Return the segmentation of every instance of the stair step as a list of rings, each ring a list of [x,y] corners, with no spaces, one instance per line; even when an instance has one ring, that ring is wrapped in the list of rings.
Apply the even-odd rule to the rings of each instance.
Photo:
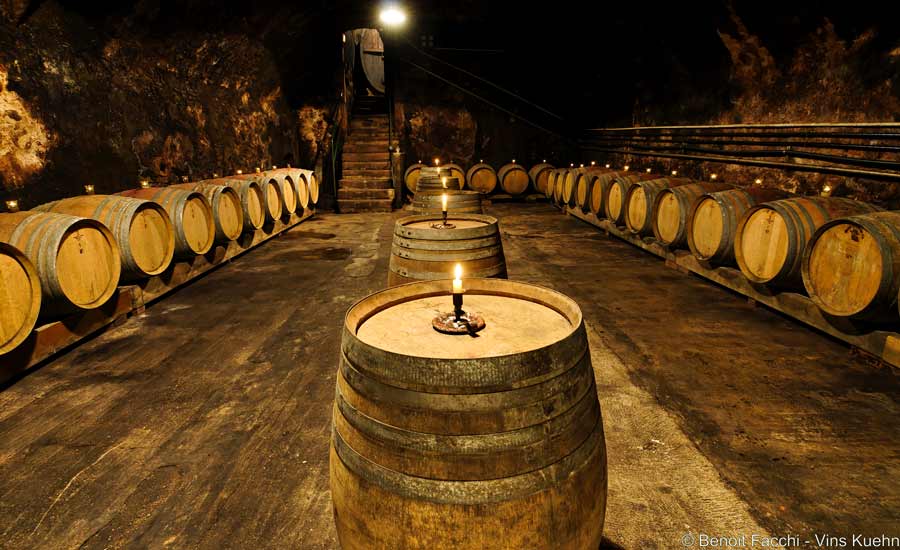
[[[359,170],[344,170],[343,173],[344,177],[348,178],[371,179],[390,179],[391,173],[389,170],[369,170],[365,171]]]
[[[338,188],[338,200],[358,200],[381,199],[385,199],[392,200],[394,197],[394,189],[392,188],[365,189],[347,188]]]
[[[390,165],[390,154],[386,149],[382,151],[364,152],[352,151],[348,151],[345,149],[342,157],[344,162],[369,162],[382,163],[386,165]]]
[[[344,150],[356,151],[359,149],[376,149],[379,151],[387,152],[389,145],[388,139],[374,139],[370,140],[359,138],[353,139],[351,138],[346,141],[344,145]]]
[[[392,182],[390,178],[369,178],[345,177],[339,180],[339,188],[348,189],[383,189],[392,188]]]
[[[392,200],[388,199],[364,199],[360,200],[354,199],[338,199],[338,209],[340,213],[382,212],[392,212]]]
[[[348,160],[345,155],[342,165],[345,170],[390,170],[391,167],[389,159],[384,157],[379,160]]]

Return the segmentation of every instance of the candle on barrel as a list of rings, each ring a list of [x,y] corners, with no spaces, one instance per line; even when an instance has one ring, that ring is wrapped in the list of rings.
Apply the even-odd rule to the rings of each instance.
[[[447,224],[447,194],[443,192],[442,197],[442,222],[445,227]]]
[[[447,181],[446,183],[447,178],[446,177],[442,177],[441,179],[442,181],[442,185],[444,189],[447,189]]]
[[[94,185],[90,184],[86,184],[88,185],[84,185],[84,191],[86,195],[93,195],[95,191],[94,189]]]
[[[465,292],[462,279],[463,271],[462,265],[457,263],[454,268],[454,276],[451,286],[452,303],[454,307],[453,312],[441,314],[433,319],[432,325],[435,330],[447,334],[467,334],[473,336],[485,327],[485,321],[481,316],[475,313],[468,313],[463,310],[463,296]]]

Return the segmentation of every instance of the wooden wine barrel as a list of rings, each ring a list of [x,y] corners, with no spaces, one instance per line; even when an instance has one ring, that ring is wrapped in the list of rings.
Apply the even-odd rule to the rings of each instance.
[[[527,191],[530,183],[530,176],[521,165],[514,163],[510,163],[501,167],[497,174],[500,187],[506,193],[513,196],[521,195]]]
[[[454,229],[434,229],[432,225],[443,221],[439,213],[400,218],[395,224],[391,258],[389,264],[388,287],[413,281],[451,278],[455,264],[459,263],[470,277],[489,277],[506,278],[506,267],[497,218],[476,214],[448,214],[448,224],[455,225]]]
[[[263,202],[265,217],[267,221],[272,221],[281,219],[285,210],[282,188],[278,181],[260,174],[238,174],[228,178],[252,181],[257,183],[261,188],[263,195]],[[310,200],[312,200],[312,185],[310,185]]]
[[[42,315],[55,315],[71,311],[95,309],[103,305],[114,293],[120,280],[121,268],[121,257],[113,235],[106,226],[96,220],[56,213],[28,211],[0,214],[0,241],[19,249],[35,266],[41,283],[43,307]]]
[[[298,207],[298,198],[293,186],[292,182],[285,174],[281,173],[277,171],[263,171],[262,176],[276,182],[281,190],[281,196],[283,209],[282,212],[282,217],[288,216],[295,213]]]
[[[687,237],[688,245],[693,255],[699,260],[713,264],[734,265],[734,238],[738,222],[747,210],[756,204],[787,198],[791,194],[777,189],[751,187],[708,193],[699,197],[692,205],[688,218]]]
[[[528,284],[497,279],[464,279],[464,310],[482,315],[487,326],[476,337],[440,334],[430,326],[436,311],[452,311],[449,280],[422,282],[390,288],[372,295],[351,306],[345,319],[335,401],[330,456],[330,485],[338,539],[343,550],[399,549],[420,550],[449,549],[465,550],[524,549],[581,550],[599,548],[604,522],[607,486],[606,452],[601,414],[582,314],[574,301],[552,290]]]
[[[175,246],[175,235],[173,226],[165,209],[157,203],[151,201],[114,195],[86,195],[57,201],[36,207],[34,211],[51,212],[93,219],[102,223],[112,232],[119,249],[122,263],[121,268],[122,280],[133,281],[160,274],[168,268],[173,258]]]
[[[722,182],[713,182],[699,182],[660,190],[653,204],[652,217],[652,228],[656,239],[659,243],[674,248],[681,248],[687,246],[687,232],[689,216],[693,204],[702,194],[731,189],[732,185]]]
[[[628,188],[625,197],[624,217],[626,226],[631,233],[646,236],[652,235],[653,228],[653,205],[659,193],[664,189],[686,185],[695,182],[688,178],[673,178],[669,177],[635,182]]]
[[[540,193],[547,194],[548,181],[554,167],[552,165],[545,163],[541,163],[532,167],[528,172],[531,181],[536,191]]]
[[[10,245],[0,242],[0,357],[18,346],[29,336],[38,318],[41,302],[41,281],[33,264],[21,251]]]
[[[584,168],[575,178],[575,189],[574,206],[580,208],[582,212],[590,212],[591,188],[593,182],[599,175],[612,172],[611,170],[592,166]]]
[[[452,190],[446,193],[448,198],[448,213],[466,213],[479,214],[483,213],[481,194],[475,191],[454,191]],[[411,209],[418,214],[430,214],[435,213],[440,214],[442,211],[442,201],[441,196],[445,193],[432,191],[421,191],[414,197]]]
[[[423,176],[418,179],[418,192],[451,190],[449,191],[458,191],[462,189],[464,183],[453,177],[444,176],[440,177]]]
[[[227,178],[217,178],[199,182],[214,185],[225,185],[235,190],[238,194],[240,198],[242,210],[242,215],[245,231],[254,231],[261,228],[264,225],[266,217],[265,208],[265,199],[262,188],[256,181],[248,180],[242,180]]]
[[[467,181],[466,173],[460,165],[453,163],[448,163],[441,166],[439,176],[445,176],[449,178],[456,178],[460,185],[460,189],[464,189]],[[450,173],[445,173],[446,170]]]
[[[417,186],[421,173],[422,168],[425,166],[419,162],[408,167],[404,173],[404,183],[409,192],[414,193],[417,191]]]
[[[309,184],[306,173],[302,170],[296,169],[292,171],[292,180],[294,184],[294,188],[298,199],[298,204],[297,215],[302,214],[305,210],[309,208],[310,200]]]
[[[606,217],[605,206],[605,201],[612,183],[616,177],[626,173],[622,171],[610,171],[601,173],[589,173],[587,177],[589,188],[588,210],[597,217],[601,219]]]
[[[828,315],[874,321],[895,321],[898,314],[898,293],[900,289],[900,212],[890,211],[839,218],[823,224],[815,233],[804,252],[802,270],[804,286],[813,302]]]
[[[161,205],[167,212],[175,230],[175,258],[190,258],[194,256],[204,254],[212,248],[215,238],[215,223],[211,205],[204,195],[198,192],[174,187],[156,188],[138,189],[123,191],[119,195],[153,201]]]
[[[624,172],[613,179],[603,200],[606,217],[617,226],[624,225],[625,221],[626,205],[626,196],[629,189],[634,183],[642,181],[650,181],[655,179],[659,179],[659,175],[642,173]]]
[[[172,185],[171,187],[202,193],[210,203],[215,224],[215,242],[226,243],[238,239],[242,233],[244,224],[241,200],[237,191],[227,186],[196,182],[191,183]]]
[[[558,178],[559,174],[559,169],[554,169],[549,172],[547,180],[547,186],[544,192],[546,197],[552,201],[555,197],[556,187],[556,182]]]
[[[801,268],[803,251],[815,232],[820,226],[834,218],[874,212],[879,208],[867,203],[837,197],[798,197],[761,204],[750,208],[738,223],[735,235],[735,259],[743,274],[752,282],[790,287],[802,287]]]
[[[468,171],[465,179],[467,188],[485,194],[489,194],[494,191],[497,185],[497,175],[494,169],[486,163],[479,163],[472,166]]]
[[[563,197],[564,187],[567,175],[570,169],[568,168],[562,168],[558,170],[553,192],[553,202],[558,205],[562,205],[563,201]]]
[[[305,175],[309,192],[309,201],[311,206],[317,205],[319,200],[320,190],[318,177],[314,171],[305,169],[301,171]]]
[[[581,167],[582,168],[573,168],[568,170],[564,179],[561,198],[563,206],[575,206],[577,197],[576,192],[576,186],[579,176],[585,172],[585,168]]]

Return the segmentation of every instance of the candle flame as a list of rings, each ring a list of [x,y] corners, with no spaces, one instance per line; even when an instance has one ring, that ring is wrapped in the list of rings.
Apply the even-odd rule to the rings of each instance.
[[[624,166],[624,171],[628,171],[630,168],[629,164]]]
[[[718,176],[716,175],[718,174],[713,173],[710,177],[711,180],[716,180]]]
[[[7,200],[5,203],[7,210],[11,212],[16,212],[19,210],[18,201],[16,200]]]
[[[86,194],[94,194],[94,185],[89,184],[84,186],[84,190]]]
[[[440,162],[440,159],[438,158],[434,158],[434,162],[435,166],[439,166]]]
[[[446,177],[442,177],[442,184],[443,188],[447,189],[447,179]]]
[[[447,198],[447,194],[442,194],[442,210],[445,211],[447,210],[447,204],[448,200]]]
[[[457,279],[461,279],[463,274],[463,269],[461,265],[462,264],[457,263],[454,268],[454,278]]]

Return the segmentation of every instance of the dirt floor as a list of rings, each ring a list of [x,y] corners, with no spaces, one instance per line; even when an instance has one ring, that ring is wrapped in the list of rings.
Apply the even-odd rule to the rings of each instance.
[[[67,353],[0,390],[0,548],[337,548],[328,489],[328,451],[331,409],[343,313],[354,301],[385,286],[394,214],[320,215],[153,305],[145,313]],[[729,541],[703,545],[704,536],[737,537],[729,547],[762,547],[759,537],[779,537],[783,547],[817,548],[816,536],[846,537],[850,549],[853,535],[900,536],[900,384],[895,372],[852,357],[847,347],[710,283],[666,268],[661,260],[544,205],[518,204],[490,208],[501,220],[510,278],[551,286],[575,298],[585,313],[606,430],[610,480],[605,549],[727,548]]]

